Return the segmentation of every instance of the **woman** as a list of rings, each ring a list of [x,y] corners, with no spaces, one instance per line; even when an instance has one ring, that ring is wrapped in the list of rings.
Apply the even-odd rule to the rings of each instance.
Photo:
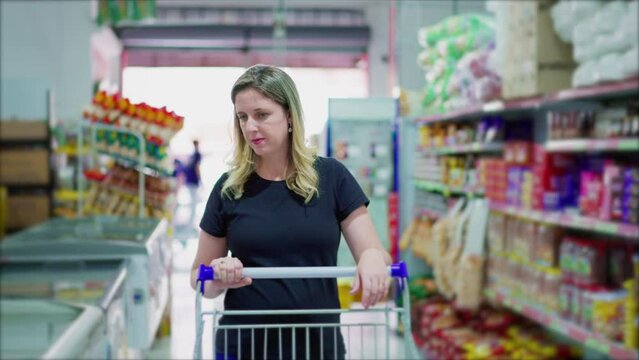
[[[225,310],[300,309],[339,309],[336,279],[266,279],[254,280],[241,276],[243,267],[318,266],[335,266],[341,231],[357,263],[357,271],[351,293],[362,291],[362,304],[367,308],[384,299],[391,283],[386,270],[391,261],[389,254],[383,249],[366,208],[368,200],[354,178],[342,164],[333,159],[318,157],[305,145],[302,111],[295,84],[286,73],[276,67],[257,65],[248,69],[236,82],[231,93],[235,114],[235,147],[230,171],[221,176],[210,194],[202,220],[198,249],[193,265],[191,283],[194,288],[199,264],[211,264],[218,280],[205,283],[205,297],[213,298],[226,291]],[[331,329],[322,331],[313,329],[309,346],[312,352],[305,355],[305,335],[288,333],[281,336],[284,344],[281,355],[277,332],[269,332],[265,351],[263,333],[253,334],[249,331],[242,331],[239,350],[237,333],[216,334],[216,351],[245,356],[253,349],[258,357],[291,358],[291,337],[296,335],[296,352],[299,357],[320,358],[320,348],[324,358],[344,357],[343,341],[338,330],[336,340]],[[222,317],[220,324],[289,323],[339,323],[339,315],[274,318]],[[229,249],[234,257],[227,257]]]

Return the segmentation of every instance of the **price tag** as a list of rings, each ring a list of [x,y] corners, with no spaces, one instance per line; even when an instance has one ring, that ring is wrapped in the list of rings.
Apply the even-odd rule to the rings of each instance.
[[[575,226],[582,228],[590,228],[592,225],[592,220],[589,219],[582,216],[573,216],[572,218],[568,218],[565,220]]]
[[[626,140],[622,140],[618,142],[617,147],[620,150],[634,150],[639,149],[639,140],[635,139],[628,139]]]
[[[618,228],[617,224],[611,223],[605,223],[601,222],[603,223],[596,223],[594,227],[595,230],[599,232],[607,233],[611,234],[615,234],[618,232]]]
[[[585,343],[587,347],[594,349],[604,354],[609,354],[610,352],[610,345],[608,344],[603,343],[593,338],[588,338]]]
[[[566,144],[569,149],[571,147],[577,150],[584,150],[590,147],[590,148],[594,148],[595,147],[593,142],[588,142],[579,141],[575,142],[569,142]]]
[[[565,331],[564,327],[562,325],[557,319],[553,319],[549,325],[550,328],[560,333],[564,333]]]
[[[473,143],[471,147],[471,150],[474,151],[478,151],[482,148],[482,144],[478,143]]]
[[[523,312],[523,305],[521,302],[517,301],[511,301],[512,303],[512,307],[516,312],[521,313]]]

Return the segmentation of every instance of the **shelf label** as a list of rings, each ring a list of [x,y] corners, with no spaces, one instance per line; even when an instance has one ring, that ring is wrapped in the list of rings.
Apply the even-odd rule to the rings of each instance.
[[[590,348],[594,349],[604,354],[609,354],[610,352],[610,348],[609,344],[602,343],[602,342],[597,340],[594,338],[588,338],[585,342],[586,346]]]
[[[566,218],[567,222],[572,223],[577,226],[581,228],[590,228],[594,225],[592,219],[589,219],[582,216],[574,216],[571,218]]]
[[[594,228],[596,231],[606,233],[612,234],[616,234],[618,232],[618,228],[617,224],[601,222],[602,223],[595,223]]]
[[[561,333],[565,333],[565,329],[566,330],[561,322],[556,319],[554,319],[550,322],[549,327],[549,328],[557,332]]]
[[[639,149],[639,140],[635,139],[625,139],[627,140],[622,140],[618,142],[617,148],[621,150],[634,150]]]

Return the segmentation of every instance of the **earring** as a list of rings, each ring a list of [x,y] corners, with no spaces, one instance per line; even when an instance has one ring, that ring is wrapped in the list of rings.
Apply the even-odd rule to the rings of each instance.
[[[292,127],[290,122],[288,125],[288,132],[291,133],[292,133]]]

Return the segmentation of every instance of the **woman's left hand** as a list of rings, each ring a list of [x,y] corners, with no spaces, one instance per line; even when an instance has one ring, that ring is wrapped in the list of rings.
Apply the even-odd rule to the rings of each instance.
[[[362,289],[362,305],[366,308],[372,306],[385,299],[389,289],[390,283],[390,278],[385,260],[384,255],[381,251],[375,248],[369,248],[362,253],[358,263],[353,285],[350,294],[353,295]]]

